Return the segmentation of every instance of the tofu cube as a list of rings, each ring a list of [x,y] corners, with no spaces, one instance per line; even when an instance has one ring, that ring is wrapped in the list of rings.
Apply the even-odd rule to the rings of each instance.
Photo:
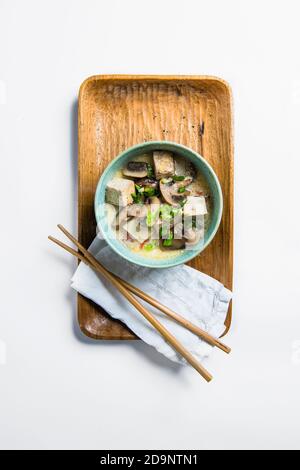
[[[133,202],[132,196],[135,192],[135,186],[133,181],[128,179],[120,178],[116,177],[111,180],[107,185],[106,190],[106,202],[112,204],[116,206],[125,207]]]
[[[206,203],[204,196],[189,196],[188,195],[186,204],[184,206],[184,216],[190,217],[191,216],[198,216],[207,214],[207,210]]]
[[[167,178],[174,175],[175,174],[175,170],[173,154],[171,152],[165,151],[154,151],[153,153],[153,157],[155,172],[156,179]]]
[[[175,175],[180,176],[186,176],[186,163],[184,158],[180,156],[176,156],[174,157],[175,165]]]
[[[176,176],[180,176],[195,177],[197,172],[194,166],[191,162],[180,156],[176,156],[174,157],[175,165],[175,174]]]
[[[124,228],[133,239],[139,241],[137,242],[142,243],[145,241],[149,238],[149,228],[142,222],[138,219],[134,218],[128,222],[127,223],[124,227]]]

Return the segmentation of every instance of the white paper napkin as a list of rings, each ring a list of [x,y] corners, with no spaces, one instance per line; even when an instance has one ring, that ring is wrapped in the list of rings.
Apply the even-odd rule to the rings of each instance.
[[[136,286],[217,338],[225,331],[224,323],[232,293],[218,281],[194,269],[184,265],[166,269],[151,269],[131,264],[111,250],[104,241],[96,238],[89,249],[93,254],[107,269]],[[124,322],[137,336],[171,360],[179,363],[186,364],[186,362],[142,316],[117,290],[84,263],[80,263],[71,281],[71,285],[74,289],[104,308],[109,315]],[[198,337],[146,303],[147,307],[170,331],[185,347],[201,361],[211,353],[212,347]]]

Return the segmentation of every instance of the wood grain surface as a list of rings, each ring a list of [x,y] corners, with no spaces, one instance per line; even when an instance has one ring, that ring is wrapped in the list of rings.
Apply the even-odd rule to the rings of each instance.
[[[99,178],[108,163],[126,148],[138,143],[151,140],[168,140],[183,144],[200,153],[212,166],[220,180],[224,199],[224,208],[222,221],[217,234],[207,249],[188,264],[193,267],[219,280],[228,288],[232,290],[233,252],[233,148],[232,125],[232,98],[230,88],[226,82],[217,78],[205,76],[143,76],[97,75],[89,78],[82,83],[79,94],[79,111],[78,124],[79,146],[78,175],[78,236],[81,243],[87,247],[95,237],[96,227],[93,205],[95,189]],[[84,334],[96,339],[136,339],[135,335],[123,324],[110,318],[102,309],[82,296],[78,294],[78,318],[80,327]],[[224,329],[224,335],[230,328],[232,311],[230,306]]]

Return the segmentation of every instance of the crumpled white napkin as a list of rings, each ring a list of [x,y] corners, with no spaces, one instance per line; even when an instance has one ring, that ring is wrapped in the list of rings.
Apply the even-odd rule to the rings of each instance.
[[[166,269],[152,269],[132,264],[118,255],[102,240],[96,237],[89,249],[98,260],[110,271],[136,286],[214,336],[219,337],[224,331],[224,323],[232,293],[218,281],[190,267],[183,265]],[[99,275],[84,263],[80,263],[71,280],[71,287],[104,308],[107,313],[123,322],[140,338],[171,360],[183,364],[187,363],[142,316],[118,291]],[[211,353],[212,347],[195,335],[165,315],[139,299],[169,330],[200,362]]]

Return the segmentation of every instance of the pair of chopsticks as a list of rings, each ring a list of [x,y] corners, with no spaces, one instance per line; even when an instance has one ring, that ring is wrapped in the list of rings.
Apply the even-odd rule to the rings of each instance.
[[[104,266],[73,237],[60,223],[58,227],[74,245],[78,248],[79,252],[73,249],[59,240],[51,236],[47,237],[52,241],[73,255],[99,273],[107,280],[113,284],[116,288],[150,323],[165,339],[178,353],[182,355],[191,366],[196,369],[207,382],[211,381],[213,377],[193,356],[167,329],[159,320],[139,302],[133,294],[142,299],[168,316],[172,318],[177,322],[204,340],[211,345],[217,347],[228,354],[232,350],[220,341],[209,334],[183,317],[162,304],[150,296],[131,284],[108,271]]]

